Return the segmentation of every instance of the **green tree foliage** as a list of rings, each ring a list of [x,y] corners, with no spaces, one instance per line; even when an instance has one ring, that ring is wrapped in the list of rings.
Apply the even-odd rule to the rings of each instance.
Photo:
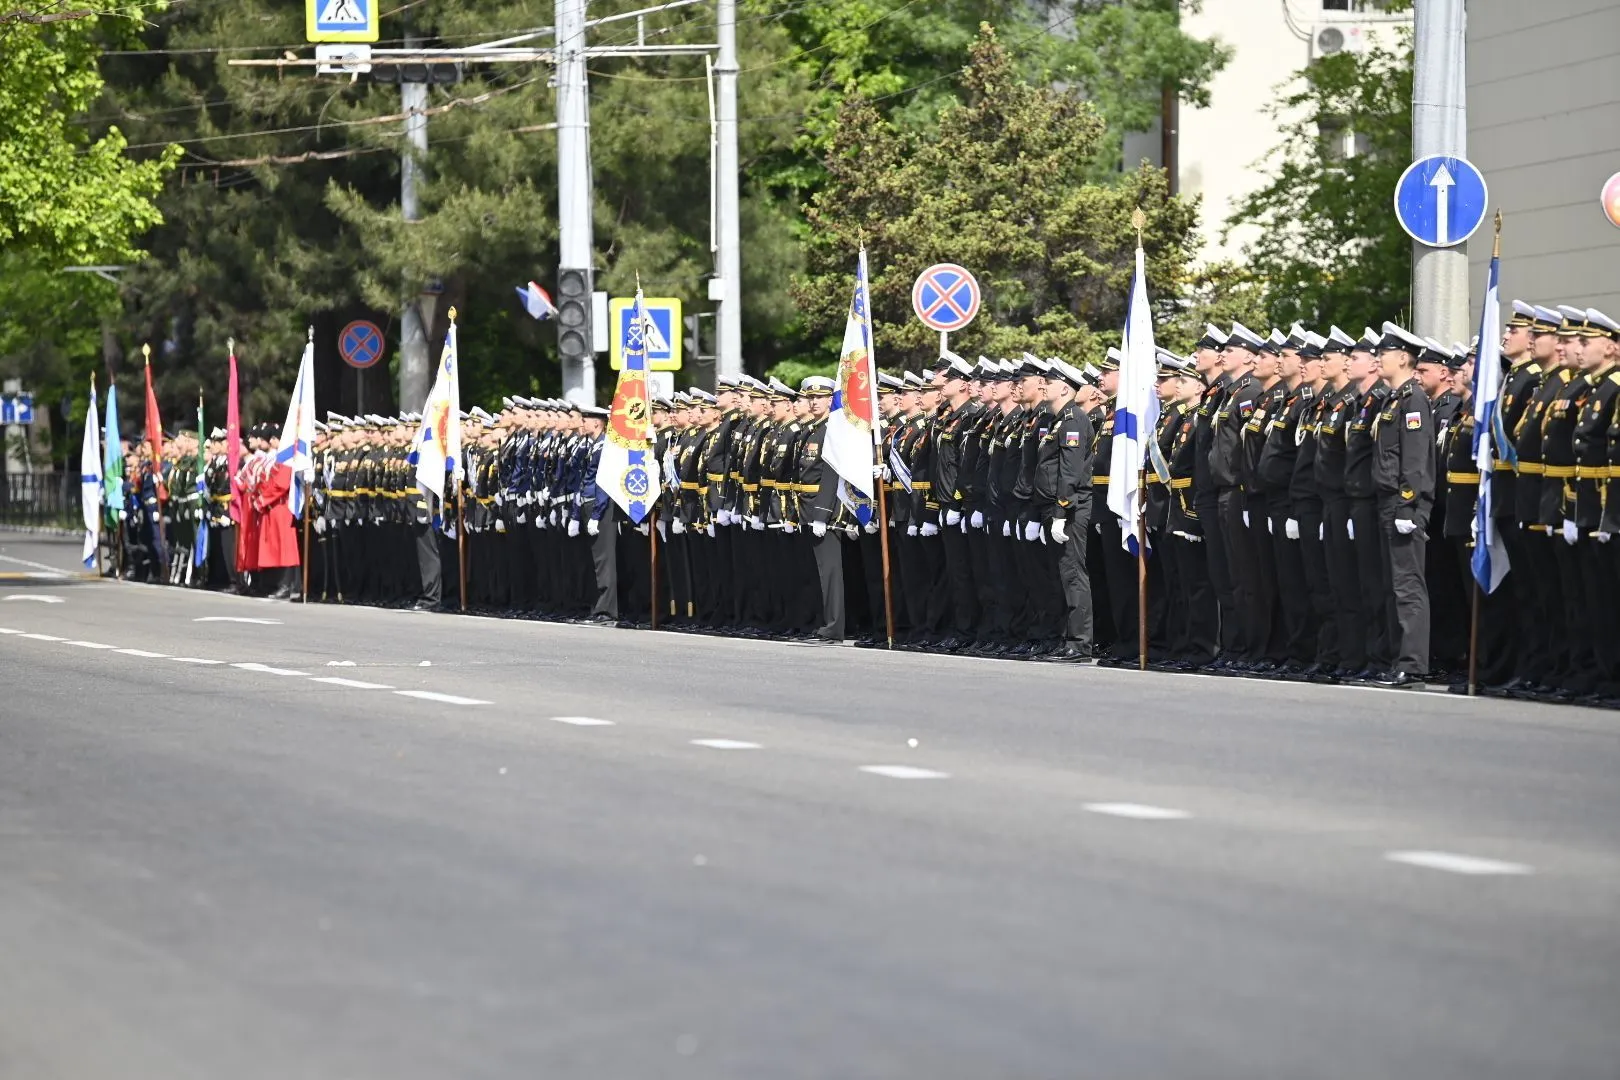
[[[1169,196],[1163,171],[1143,167],[1108,185],[1086,179],[1105,144],[1105,125],[1096,109],[1073,92],[1032,85],[1021,77],[994,30],[984,26],[960,82],[966,103],[946,109],[934,134],[918,135],[882,118],[865,98],[852,94],[841,108],[826,166],[831,182],[809,204],[808,272],[796,285],[795,296],[828,350],[836,350],[849,301],[855,252],[863,242],[868,247],[877,349],[882,364],[923,363],[937,354],[938,336],[921,325],[910,310],[911,285],[919,272],[934,261],[957,261],[975,270],[985,294],[984,309],[969,329],[951,338],[954,350],[1012,356],[1024,350],[1079,359],[1097,357],[1122,328],[1137,239],[1129,219],[1137,206],[1148,216],[1144,238],[1150,290],[1168,316],[1189,280],[1188,265],[1195,242],[1196,204]]]
[[[1395,46],[1326,57],[1307,67],[1277,102],[1274,112],[1283,121],[1284,139],[1268,161],[1269,180],[1236,208],[1228,225],[1255,224],[1261,235],[1246,249],[1251,270],[1268,284],[1270,322],[1284,327],[1297,319],[1309,325],[1336,325],[1352,330],[1398,316],[1410,308],[1411,244],[1390,210],[1390,199],[1411,151],[1412,58],[1408,41]],[[1345,133],[1353,133],[1355,153],[1343,153]]]
[[[0,157],[0,250],[25,251],[46,266],[120,260],[134,256],[133,240],[161,219],[151,201],[179,151],[170,150],[150,160],[137,161],[125,156],[126,140],[116,126],[95,139],[79,120],[101,91],[103,81],[96,62],[100,47],[110,37],[129,38],[131,22],[142,17],[143,4],[76,8],[52,21],[36,21],[46,16],[20,11],[0,27],[0,129],[6,150]]]

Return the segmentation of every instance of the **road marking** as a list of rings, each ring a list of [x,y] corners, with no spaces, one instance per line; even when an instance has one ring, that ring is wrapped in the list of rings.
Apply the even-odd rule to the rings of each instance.
[[[1130,803],[1088,803],[1083,805],[1083,809],[1089,812],[1138,820],[1183,820],[1191,817],[1190,813],[1177,809]]]
[[[23,594],[11,594],[4,597],[4,601],[10,602],[14,601],[33,602],[52,604],[60,604],[65,602],[63,598],[49,595]]]
[[[115,646],[99,643],[87,641],[65,641],[66,645],[98,650],[110,650],[116,648]]]
[[[858,767],[861,771],[896,779],[938,779],[949,778],[950,774],[932,770],[903,765],[871,765]]]
[[[0,634],[9,635],[19,635],[23,633],[23,631],[7,628],[0,628]]]
[[[359,689],[377,689],[381,690],[392,689],[389,685],[366,682],[339,677],[321,677],[312,679],[313,682],[345,687]]]
[[[242,617],[210,616],[196,618],[192,621],[200,623],[219,622],[241,623],[260,625],[282,625],[281,620]]]
[[[577,716],[560,716],[550,718],[556,722],[576,726],[614,726],[615,722],[610,720],[591,717]]]
[[[167,657],[173,661],[184,664],[203,665],[218,665],[224,663],[218,660],[190,657]]]
[[[12,563],[51,573],[59,577],[67,576],[60,568],[12,556],[0,555],[0,561]]]
[[[233,663],[231,666],[242,670],[281,676],[307,677],[307,673],[288,669],[273,667],[258,663],[249,662],[245,663]]]
[[[722,750],[745,750],[762,748],[760,744],[751,742],[717,738],[715,739],[695,739],[690,741],[693,745]]]
[[[26,633],[21,635],[23,638],[49,642],[60,642],[66,640],[58,636],[34,633]]]
[[[127,648],[114,650],[120,654],[144,658],[167,658],[167,654],[138,649]]]
[[[493,704],[489,701],[469,698],[421,690],[393,691],[400,695],[424,700],[457,705],[482,705]]]
[[[1530,875],[1534,870],[1528,865],[1439,851],[1396,851],[1386,853],[1385,858],[1389,861],[1429,869],[1467,875]]]

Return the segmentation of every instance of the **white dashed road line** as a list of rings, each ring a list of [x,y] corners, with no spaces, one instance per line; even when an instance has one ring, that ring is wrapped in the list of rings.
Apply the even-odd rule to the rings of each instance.
[[[232,666],[241,670],[280,676],[307,677],[307,673],[289,669],[279,668],[253,662],[246,662],[242,663],[233,663]]]
[[[110,650],[115,649],[115,646],[99,643],[87,641],[75,641],[64,641],[66,645],[96,650]]]
[[[492,704],[492,702],[423,690],[397,690],[393,693],[404,696],[447,704],[472,706]]]
[[[58,636],[34,633],[25,633],[21,635],[24,639],[52,642],[61,642],[66,639]]]
[[[174,662],[185,664],[198,665],[221,665],[223,661],[202,658],[190,657],[167,657]]]
[[[211,616],[196,618],[192,621],[200,623],[227,622],[260,625],[282,625],[281,620],[228,616]]]
[[[394,689],[390,685],[373,683],[339,677],[320,677],[311,679],[312,682],[338,686],[355,689],[383,690]]]
[[[120,654],[143,658],[168,658],[168,654],[164,654],[145,650],[129,648],[114,649],[114,651]]]
[[[950,774],[943,772],[903,765],[870,765],[858,767],[860,771],[895,779],[942,779],[949,778]]]
[[[715,739],[699,739],[691,740],[692,745],[721,750],[749,750],[762,748],[760,744],[751,742],[717,738]]]
[[[50,595],[30,594],[15,594],[5,596],[3,600],[9,602],[32,602],[50,604],[60,604],[65,602],[62,598]]]
[[[586,727],[591,726],[614,726],[615,722],[610,720],[591,717],[577,716],[560,716],[551,718],[553,721],[569,725]]]
[[[1433,851],[1394,851],[1385,854],[1385,860],[1406,865],[1458,874],[1479,876],[1492,875],[1528,875],[1534,873],[1533,868],[1527,865],[1453,853]]]
[[[7,628],[0,628],[0,634],[9,635],[19,635],[23,634],[23,631]]]
[[[1183,810],[1132,803],[1086,803],[1082,808],[1088,812],[1137,820],[1165,821],[1170,820],[1182,820],[1190,818],[1191,814]]]

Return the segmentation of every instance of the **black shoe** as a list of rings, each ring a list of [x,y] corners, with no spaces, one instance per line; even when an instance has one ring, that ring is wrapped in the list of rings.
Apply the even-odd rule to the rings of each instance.
[[[1093,660],[1090,648],[1067,643],[1060,649],[1049,655],[1046,659],[1056,662],[1079,665],[1091,664]]]
[[[1420,688],[1425,685],[1424,678],[1401,671],[1392,671],[1371,680],[1374,685],[1385,688]]]

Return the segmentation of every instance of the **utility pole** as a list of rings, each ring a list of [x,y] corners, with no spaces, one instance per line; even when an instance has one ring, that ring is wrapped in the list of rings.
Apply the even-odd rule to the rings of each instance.
[[[1414,7],[1413,160],[1436,154],[1466,159],[1465,0],[1418,0]],[[1413,330],[1420,335],[1448,344],[1471,339],[1467,246],[1431,247],[1413,242]]]
[[[432,372],[428,339],[435,299],[423,293],[423,282],[406,281],[405,285],[407,298],[402,311],[398,406],[401,411],[416,411],[422,407],[429,392]],[[418,186],[427,153],[426,81],[409,81],[403,68],[401,80],[402,111],[408,114],[405,123],[406,137],[401,160],[401,207],[403,220],[408,223],[419,221]],[[406,48],[418,48],[419,40],[407,35]]]
[[[716,183],[717,250],[716,273],[710,284],[710,299],[718,303],[716,375],[720,377],[734,377],[743,374],[741,320],[740,241],[738,166],[737,95],[738,65],[736,46],[736,0],[717,0],[718,51],[714,70],[717,82]]]
[[[593,263],[593,201],[590,162],[588,87],[585,65],[586,0],[555,0],[556,111],[558,130],[559,271],[559,352],[565,398],[582,404],[595,405],[595,373],[590,330],[590,299]]]

